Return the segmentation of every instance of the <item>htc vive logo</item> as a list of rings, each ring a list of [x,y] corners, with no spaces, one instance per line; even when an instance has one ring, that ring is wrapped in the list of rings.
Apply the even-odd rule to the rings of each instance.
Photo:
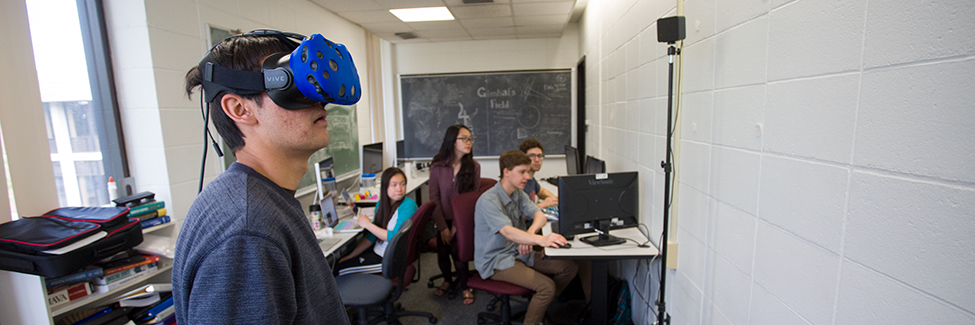
[[[613,179],[605,179],[601,180],[588,180],[589,184],[594,186],[597,185],[611,185],[614,183]]]
[[[266,81],[271,82],[286,82],[287,80],[287,76],[267,76],[266,79]]]

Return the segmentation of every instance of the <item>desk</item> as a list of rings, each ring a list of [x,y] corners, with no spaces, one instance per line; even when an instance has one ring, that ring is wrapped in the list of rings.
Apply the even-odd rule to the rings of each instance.
[[[317,238],[320,246],[326,259],[333,254],[334,261],[340,257],[336,255],[340,252],[339,250],[355,238],[362,232],[362,228],[358,231],[350,232],[333,232],[332,236],[325,236],[325,231],[321,230],[314,232]],[[354,216],[347,216],[340,219],[340,221],[347,220],[352,220]]]
[[[659,254],[659,250],[651,243],[649,247],[641,248],[631,241],[618,245],[595,247],[580,241],[579,238],[590,236],[589,234],[576,235],[574,239],[569,241],[571,248],[557,248],[545,247],[545,255],[552,260],[566,259],[584,259],[592,261],[592,298],[593,313],[592,323],[599,324],[604,324],[606,319],[608,300],[606,287],[608,276],[608,262],[612,260],[629,259],[648,259]],[[647,237],[635,227],[630,228],[610,230],[610,234],[617,237],[628,238],[642,243],[647,241]],[[543,234],[552,233],[550,225],[543,227]]]
[[[418,206],[422,204],[422,191],[417,191],[421,186],[429,181],[429,172],[424,172],[414,171],[411,175],[407,174],[407,183],[406,194],[415,193],[416,195],[416,202]],[[354,202],[357,204],[369,205],[370,204],[375,205],[379,200],[358,200]],[[373,188],[369,189],[374,191],[380,188],[380,180],[377,178],[377,185]],[[361,188],[357,192],[362,193]]]

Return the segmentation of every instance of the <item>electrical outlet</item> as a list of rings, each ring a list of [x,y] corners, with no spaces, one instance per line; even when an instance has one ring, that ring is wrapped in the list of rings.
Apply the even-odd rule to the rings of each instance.
[[[678,244],[677,242],[668,240],[667,245],[667,252],[666,269],[677,269]]]

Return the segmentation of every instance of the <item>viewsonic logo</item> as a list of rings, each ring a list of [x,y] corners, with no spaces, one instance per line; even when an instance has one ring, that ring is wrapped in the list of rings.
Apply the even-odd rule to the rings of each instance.
[[[605,179],[603,180],[590,180],[588,181],[590,185],[611,185],[614,183],[613,179]]]

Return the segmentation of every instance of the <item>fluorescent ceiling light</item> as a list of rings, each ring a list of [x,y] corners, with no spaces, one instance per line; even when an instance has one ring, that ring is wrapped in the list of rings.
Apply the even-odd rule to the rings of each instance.
[[[396,9],[388,10],[394,15],[404,22],[435,21],[455,20],[454,18],[447,8],[443,6],[439,7],[412,8]]]

